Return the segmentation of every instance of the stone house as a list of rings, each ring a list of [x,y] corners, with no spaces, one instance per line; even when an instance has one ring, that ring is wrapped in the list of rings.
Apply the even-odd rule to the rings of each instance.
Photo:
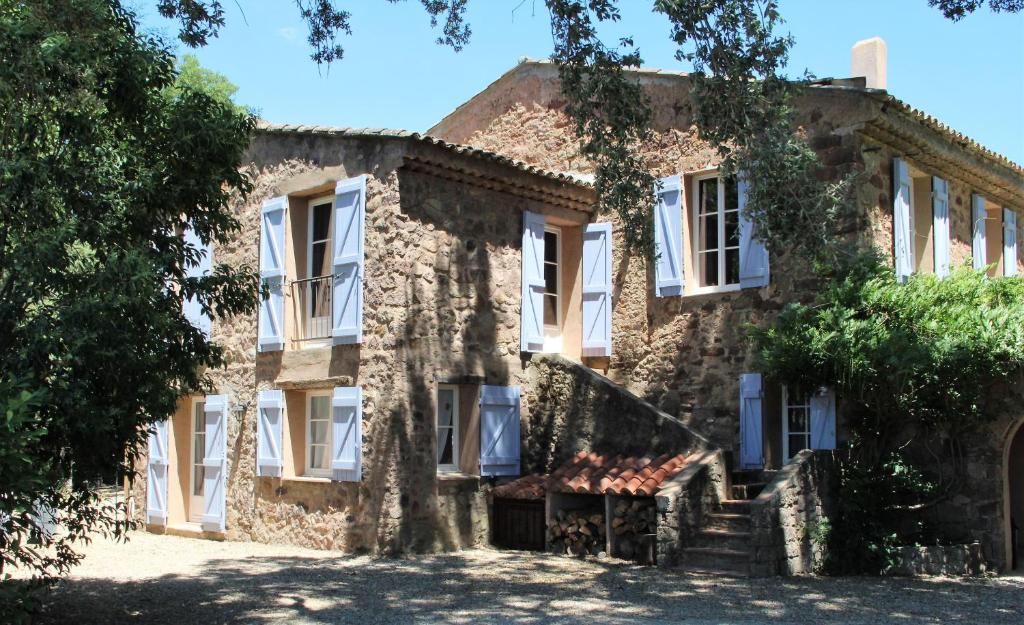
[[[744,186],[717,176],[717,154],[697,138],[686,74],[648,70],[633,71],[653,101],[655,134],[643,151],[663,183],[653,214],[660,254],[656,264],[625,252],[612,216],[595,214],[587,163],[579,156],[553,64],[525,60],[422,135],[396,131],[265,125],[255,137],[247,159],[256,186],[248,201],[234,207],[244,229],[231,245],[211,250],[213,261],[257,265],[269,293],[257,316],[212,324],[194,315],[229,352],[227,369],[211,372],[218,394],[183,399],[178,412],[153,432],[145,477],[136,484],[146,522],[155,531],[371,552],[453,549],[490,542],[492,487],[520,475],[552,473],[582,450],[636,457],[681,453],[688,460],[657,480],[658,562],[700,565],[703,557],[740,559],[744,570],[758,573],[805,572],[814,558],[804,530],[826,511],[827,462],[802,449],[833,449],[843,442],[842,398],[830,393],[793,398],[781,381],[764,378],[741,332],[745,323],[768,324],[786,303],[813,298],[816,282],[794,257],[770,258],[743,216]],[[943,272],[969,258],[996,277],[1024,270],[1017,213],[1024,208],[1024,169],[884,92],[884,61],[859,78],[820,81],[798,100],[799,122],[832,175],[863,171],[854,234],[890,250],[897,272]],[[1010,515],[1024,519],[1024,440],[1013,442],[1023,414],[1005,415],[990,438],[972,443],[971,492],[941,513],[953,538],[980,542],[989,566],[1005,569],[1011,562]],[[864,49],[885,60],[878,43]],[[800,518],[783,511],[796,500]]]

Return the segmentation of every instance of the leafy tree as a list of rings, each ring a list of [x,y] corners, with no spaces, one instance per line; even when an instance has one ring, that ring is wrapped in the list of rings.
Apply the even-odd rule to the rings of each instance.
[[[0,11],[0,270],[0,512],[0,577],[9,578],[11,567],[35,571],[37,584],[67,571],[80,558],[73,547],[95,533],[122,536],[130,524],[124,509],[100,501],[96,484],[115,467],[117,479],[133,478],[134,464],[146,442],[148,425],[171,414],[180,395],[204,388],[203,367],[220,367],[224,353],[182,315],[182,299],[194,297],[215,318],[252,311],[257,303],[258,281],[252,270],[217,266],[209,277],[185,277],[198,262],[198,250],[185,244],[180,234],[187,225],[203,240],[223,244],[238,226],[227,205],[232,192],[247,193],[250,184],[237,168],[255,121],[219,96],[185,83],[175,84],[174,57],[163,43],[138,31],[134,15],[118,3],[101,0],[39,0],[5,4]],[[4,580],[3,622],[15,619],[10,594],[19,588]],[[54,510],[61,525],[51,534],[43,520]]]
[[[173,83],[165,89],[165,93],[172,98],[180,98],[183,91],[187,90],[204,94],[224,104],[232,107],[240,114],[251,112],[246,107],[236,104],[233,99],[239,88],[222,74],[208,69],[201,66],[196,56],[192,54],[185,54],[177,60],[176,69],[177,75]]]
[[[954,21],[958,21],[986,5],[994,12],[1019,12],[1024,10],[1024,0],[986,0],[951,0],[929,0],[929,5],[940,9],[945,17]]]

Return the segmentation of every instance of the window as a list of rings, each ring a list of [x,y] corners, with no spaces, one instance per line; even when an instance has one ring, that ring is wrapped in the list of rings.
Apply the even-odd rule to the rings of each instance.
[[[714,290],[729,290],[739,288],[740,258],[739,201],[736,181],[715,176],[697,178],[694,186],[693,237],[693,248],[695,259],[695,275],[699,288]]]
[[[459,420],[458,387],[450,385],[439,385],[437,392],[437,467],[439,472],[453,472],[459,470]]]
[[[809,396],[798,397],[790,393],[789,388],[783,387],[783,452],[784,460],[788,462],[795,454],[802,450],[811,448],[810,400]]]
[[[204,464],[206,441],[206,426],[205,401],[198,399],[193,401],[192,408],[191,447],[191,481],[189,505],[189,520],[193,522],[200,522],[203,510],[204,498]]]
[[[561,265],[562,261],[561,238],[561,231],[558,227],[547,226],[544,233],[544,261],[543,265],[545,289],[544,296],[543,318],[545,330],[544,352],[551,353],[561,353],[562,299],[562,286]]]
[[[306,298],[309,313],[307,320],[307,338],[328,336],[332,304],[331,290],[332,284],[331,231],[333,208],[333,195],[309,201],[307,265],[308,290]]]
[[[306,469],[307,475],[322,476],[330,476],[331,472],[330,454],[331,444],[331,393],[323,391],[307,393]]]

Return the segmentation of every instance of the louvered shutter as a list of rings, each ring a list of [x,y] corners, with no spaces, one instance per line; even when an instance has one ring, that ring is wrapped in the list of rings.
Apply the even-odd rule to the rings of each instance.
[[[167,503],[168,481],[168,422],[164,420],[151,425],[149,436],[149,447],[147,473],[147,523],[154,525],[166,525],[168,516]]]
[[[584,231],[582,256],[583,270],[582,307],[583,336],[582,356],[611,356],[612,254],[612,227],[610,223],[587,224]]]
[[[191,227],[186,227],[183,238],[185,243],[199,252],[200,256],[197,266],[186,267],[185,277],[202,277],[210,274],[212,266],[212,249],[208,243],[203,243]],[[192,325],[201,331],[209,339],[212,325],[211,318],[203,310],[197,298],[193,297],[183,302],[183,311],[186,318]]]
[[[1004,251],[1003,255],[1004,273],[1005,276],[1016,276],[1018,272],[1017,227],[1016,213],[1008,209],[1004,209],[1003,220],[1003,231]]]
[[[824,389],[810,397],[810,440],[811,449],[836,449],[836,406],[834,390]]]
[[[935,274],[940,277],[945,277],[949,275],[950,266],[950,236],[948,190],[948,181],[938,177],[933,177],[932,184],[933,220],[934,244],[934,258]]]
[[[260,390],[257,397],[257,463],[256,472],[257,476],[281,476],[283,467],[282,452],[283,423],[284,411],[284,392],[280,390]]]
[[[332,396],[332,405],[331,464],[334,480],[341,481],[357,482],[361,481],[362,421],[362,395],[360,387],[335,387]]]
[[[521,352],[542,352],[544,340],[543,303],[545,289],[544,274],[544,234],[545,220],[543,215],[524,211],[523,222],[524,226],[523,230],[521,254],[522,274],[521,313]]]
[[[972,194],[972,244],[973,266],[976,270],[985,268],[987,264],[986,235],[986,219],[987,215],[985,198],[978,194]]]
[[[203,512],[201,520],[203,529],[207,531],[225,531],[226,499],[226,480],[228,399],[226,395],[207,395],[205,399],[205,414],[206,418],[204,468],[204,493]]]
[[[758,287],[768,286],[770,278],[769,259],[768,251],[764,243],[755,236],[755,228],[747,213],[747,202],[749,183],[743,174],[737,177],[737,193],[739,208],[740,258],[739,276],[741,288]]]
[[[895,271],[897,279],[903,283],[913,272],[914,264],[914,255],[911,220],[911,182],[908,165],[903,159],[893,158],[893,226]]]
[[[333,246],[333,311],[332,334],[334,344],[356,344],[361,342],[363,318],[364,233],[366,176],[358,177],[338,182],[336,188]]]
[[[749,469],[762,468],[764,464],[763,453],[762,386],[762,373],[745,373],[740,376],[740,464],[742,469]]]
[[[481,386],[480,404],[480,475],[485,476],[518,476],[520,472],[520,388],[486,385]]]
[[[681,179],[678,175],[661,179],[654,210],[655,239],[657,259],[655,263],[655,292],[657,297],[677,296],[683,294],[684,276],[682,246],[682,188]]]
[[[269,293],[269,298],[260,300],[258,336],[259,351],[263,352],[283,350],[284,346],[284,292],[286,277],[284,252],[285,248],[285,221],[287,210],[287,197],[277,197],[264,202],[262,209],[260,256],[260,272],[262,283]]]

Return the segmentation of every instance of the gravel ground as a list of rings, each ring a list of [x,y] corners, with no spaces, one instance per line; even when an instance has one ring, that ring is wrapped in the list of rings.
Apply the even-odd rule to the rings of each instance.
[[[901,623],[969,623],[973,625],[1024,623],[1024,578],[1008,577],[967,581],[947,579],[920,580],[860,578],[740,579],[690,574],[595,560],[582,561],[541,554],[480,550],[405,559],[377,559],[290,547],[231,542],[221,543],[134,532],[127,544],[99,540],[86,548],[86,561],[47,598],[40,623],[158,623],[172,625],[239,623],[453,624],[460,623],[661,625],[666,623],[709,624],[816,623],[868,624]]]

